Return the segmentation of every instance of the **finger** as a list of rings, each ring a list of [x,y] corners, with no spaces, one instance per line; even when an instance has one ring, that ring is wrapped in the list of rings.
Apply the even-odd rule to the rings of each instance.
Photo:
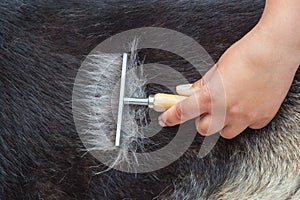
[[[205,136],[209,133],[208,132],[211,122],[211,116],[210,114],[206,114],[203,116],[199,117],[195,119],[195,125],[198,132],[199,133],[204,136]]]
[[[217,70],[218,64],[215,64],[212,68],[207,71],[203,77],[194,83],[193,83],[191,87],[192,91],[194,89],[201,88],[209,82],[209,80],[211,80],[214,75],[215,74]]]
[[[217,67],[217,65],[214,65],[202,78],[192,84],[186,84],[178,85],[176,88],[176,92],[180,95],[186,96],[190,96],[197,90],[203,87],[213,75],[216,71]]]
[[[220,131],[220,135],[224,138],[227,139],[231,139],[235,137],[245,130],[247,127],[248,126],[240,125],[235,125],[237,126],[231,125],[229,125],[227,126]]]
[[[184,84],[176,86],[176,93],[183,96],[191,96],[193,94],[192,85],[193,84]]]
[[[202,88],[205,84],[204,77],[200,79],[192,84],[191,89],[193,89]]]
[[[201,88],[205,85],[205,83],[203,79],[201,79],[192,84],[186,84],[178,85],[176,88],[176,92],[180,95],[186,96],[190,96],[194,94],[192,93],[195,93],[195,91]]]
[[[214,134],[218,132],[223,128],[224,124],[220,124],[217,117],[214,118],[213,115],[209,114],[205,114],[205,115],[200,117],[195,120],[195,123],[197,130],[201,135],[206,136]]]
[[[197,91],[191,96],[180,102],[176,104],[166,111],[158,118],[160,125],[165,126],[173,126],[194,118],[210,110],[210,96],[207,88],[203,86],[203,88]]]

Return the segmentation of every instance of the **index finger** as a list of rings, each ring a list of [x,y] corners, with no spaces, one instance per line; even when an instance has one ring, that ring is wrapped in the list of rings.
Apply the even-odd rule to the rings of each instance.
[[[210,96],[207,87],[203,87],[194,91],[193,95],[190,96],[184,100],[176,104],[162,114],[158,119],[161,126],[173,126],[184,122],[194,118],[209,111],[210,109]]]

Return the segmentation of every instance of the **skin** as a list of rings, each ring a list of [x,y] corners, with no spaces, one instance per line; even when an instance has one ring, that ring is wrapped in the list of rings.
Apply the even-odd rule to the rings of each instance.
[[[300,63],[300,0],[267,0],[263,14],[257,25],[241,39],[228,48],[218,61],[216,65],[207,72],[202,79],[196,82],[189,88],[178,90],[178,93],[184,95],[190,95],[187,99],[175,105],[165,112],[159,118],[159,123],[163,126],[173,126],[194,118],[197,130],[202,135],[210,135],[220,131],[221,136],[228,139],[235,137],[248,127],[254,129],[259,129],[264,127],[274,118],[287,94]],[[221,112],[215,112],[212,114],[212,106],[220,110],[225,110],[225,118],[224,123],[218,123],[218,118]],[[218,100],[223,92],[225,96],[225,101]]]

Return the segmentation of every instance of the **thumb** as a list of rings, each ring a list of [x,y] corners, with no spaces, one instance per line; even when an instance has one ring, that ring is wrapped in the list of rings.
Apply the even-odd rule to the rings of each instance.
[[[176,86],[176,93],[183,96],[189,96],[193,94],[192,85],[193,84],[184,84]]]
[[[201,88],[204,84],[204,83],[203,79],[201,79],[197,81],[193,84],[186,84],[178,85],[176,88],[177,95],[178,94],[184,96],[192,96],[190,95],[194,94],[195,90]]]

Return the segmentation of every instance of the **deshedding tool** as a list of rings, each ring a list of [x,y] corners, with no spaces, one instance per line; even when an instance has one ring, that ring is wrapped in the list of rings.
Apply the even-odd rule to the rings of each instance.
[[[119,102],[118,107],[117,126],[115,142],[115,146],[120,146],[121,132],[122,119],[123,111],[124,104],[129,105],[137,105],[148,106],[148,107],[153,109],[158,112],[163,112],[168,109],[172,106],[188,97],[185,96],[175,95],[172,94],[158,93],[154,95],[151,95],[147,98],[132,98],[124,97],[125,89],[126,77],[127,63],[128,59],[128,55],[129,54],[125,53],[123,54],[122,65],[121,76],[120,85]]]

